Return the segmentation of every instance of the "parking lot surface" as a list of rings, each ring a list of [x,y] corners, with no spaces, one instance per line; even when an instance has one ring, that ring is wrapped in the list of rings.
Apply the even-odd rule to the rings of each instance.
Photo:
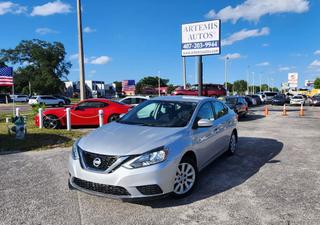
[[[263,117],[263,107],[253,108],[250,114],[244,119],[240,121],[238,126],[239,136],[239,142],[237,154],[231,157],[223,156],[201,172],[199,185],[191,196],[179,200],[170,198],[146,202],[128,203],[90,195],[76,191],[69,191],[67,184],[68,174],[66,165],[69,152],[65,149],[56,149],[38,152],[30,152],[0,155],[0,224],[136,224],[244,224],[300,224],[320,224],[320,107],[306,107],[305,117],[299,117],[299,107],[288,107],[288,116],[282,116],[282,107],[272,106],[268,117]]]

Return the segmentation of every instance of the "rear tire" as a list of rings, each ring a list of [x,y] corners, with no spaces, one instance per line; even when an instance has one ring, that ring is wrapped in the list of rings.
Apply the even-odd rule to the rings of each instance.
[[[237,149],[237,137],[235,132],[234,130],[230,138],[228,152],[229,155],[234,155]]]
[[[173,186],[173,194],[172,192],[173,197],[178,198],[182,198],[191,194],[195,188],[197,184],[198,180],[198,171],[195,160],[191,158],[183,158],[179,164],[177,170]]]
[[[46,115],[44,118],[43,122],[43,126],[48,129],[57,129],[61,127],[61,123],[55,115]]]

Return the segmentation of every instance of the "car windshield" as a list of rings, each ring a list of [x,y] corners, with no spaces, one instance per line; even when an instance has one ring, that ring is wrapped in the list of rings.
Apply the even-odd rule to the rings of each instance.
[[[187,125],[190,120],[195,109],[198,103],[190,102],[169,101],[153,100],[149,100],[139,105],[132,110],[128,112],[125,116],[118,120],[119,123],[137,125],[145,126],[164,127],[183,127]]]
[[[226,98],[226,101],[225,101],[227,105],[235,105],[237,102],[237,98]]]
[[[302,99],[304,97],[300,96],[294,96],[293,99]]]

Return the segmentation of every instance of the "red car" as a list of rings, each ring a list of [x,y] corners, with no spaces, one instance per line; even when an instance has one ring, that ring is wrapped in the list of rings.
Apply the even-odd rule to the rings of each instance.
[[[122,103],[112,101],[105,99],[89,99],[82,101],[77,104],[70,107],[71,115],[71,126],[99,126],[99,118],[98,113],[101,108],[104,113],[104,124],[111,122],[119,118],[119,114],[127,113],[131,107]],[[66,108],[56,108],[54,109],[48,109],[43,112],[43,127],[48,128],[55,129],[66,126]],[[39,117],[37,114],[35,117],[35,122],[36,126],[39,126]]]
[[[226,96],[227,93],[223,85],[217,84],[203,84],[202,96],[215,97]],[[194,85],[189,89],[177,89],[171,94],[176,95],[186,95],[197,96],[198,94],[198,85]]]

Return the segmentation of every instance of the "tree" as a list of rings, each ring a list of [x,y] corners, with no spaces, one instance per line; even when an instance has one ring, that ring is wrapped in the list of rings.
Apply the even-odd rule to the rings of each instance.
[[[159,78],[158,76],[154,77],[152,76],[148,76],[143,78],[136,84],[136,93],[138,94],[142,94],[143,92],[143,88],[146,87],[150,87],[157,88],[159,85]],[[163,87],[167,87],[169,82],[169,79],[164,79],[160,78],[160,86]]]
[[[320,77],[317,77],[314,82],[314,88],[316,89],[320,89]]]
[[[113,83],[114,83],[116,87],[115,90],[116,88],[116,93],[122,93],[122,82],[118,81],[114,81]]]
[[[66,52],[63,44],[59,42],[50,43],[42,40],[35,39],[33,40],[23,40],[13,49],[2,49],[0,52],[0,61],[18,66],[14,73],[14,82],[17,93],[27,93],[30,81],[33,92],[40,94],[56,94],[64,92],[64,84],[61,80],[63,77],[65,80],[71,67],[71,63],[65,61]]]
[[[238,81],[234,81],[233,86],[234,84],[234,91],[240,94],[244,94],[246,92],[247,88],[247,82],[244,80],[236,80]]]
[[[168,85],[167,93],[170,94],[174,91],[175,91],[176,88],[171,84]]]
[[[228,82],[227,83],[227,90],[230,92],[234,91],[233,90],[233,84]]]

